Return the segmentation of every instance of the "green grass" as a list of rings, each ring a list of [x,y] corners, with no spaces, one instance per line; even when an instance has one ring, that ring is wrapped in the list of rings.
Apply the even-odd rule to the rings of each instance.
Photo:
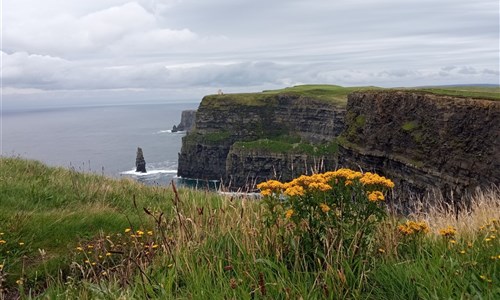
[[[300,137],[288,136],[282,136],[274,139],[262,139],[246,142],[237,142],[233,144],[232,149],[239,151],[260,151],[268,153],[291,154],[303,154],[315,156],[330,155],[336,154],[338,150],[338,144],[334,141],[327,143],[322,143],[314,144],[303,142]]]
[[[275,90],[268,90],[258,93],[241,93],[218,95],[211,95],[204,97],[202,104],[220,108],[228,104],[250,106],[264,106],[276,103],[275,95],[287,95],[302,98],[312,99],[338,105],[345,106],[347,99],[347,95],[352,92],[357,91],[375,90],[380,88],[371,86],[363,87],[344,87],[336,85],[301,85]]]
[[[348,94],[353,92],[374,91],[380,90],[395,91],[399,90],[406,91],[413,91],[460,97],[495,100],[500,100],[500,87],[457,86],[435,87],[409,88],[396,88],[394,89],[371,86],[345,87],[336,85],[318,84],[301,85],[275,90],[266,90],[259,93],[241,93],[207,96],[203,99],[204,104],[216,107],[223,107],[228,104],[250,106],[265,106],[275,103],[276,99],[273,96],[280,95],[288,95],[305,98],[313,99],[343,106],[346,104]]]
[[[472,299],[496,299],[500,294],[500,243],[497,234],[499,214],[497,207],[500,196],[497,192],[477,198],[472,206],[473,211],[458,215],[454,213],[428,212],[424,215],[433,231],[422,239],[410,240],[397,234],[398,218],[392,217],[380,226],[377,234],[371,242],[369,258],[363,262],[363,278],[354,277],[356,267],[346,261],[325,265],[320,268],[311,268],[298,257],[293,261],[282,259],[297,246],[283,244],[279,234],[285,227],[265,227],[264,211],[259,201],[221,196],[211,192],[180,189],[177,194],[171,187],[147,187],[128,180],[117,180],[46,166],[38,162],[13,158],[0,158],[0,240],[6,241],[0,244],[0,298],[75,299],[280,299],[320,299],[324,298],[347,299]],[[437,229],[452,224],[459,231],[454,243],[436,234]],[[124,228],[132,228],[128,234]]]
[[[429,92],[434,94],[452,96],[460,97],[481,99],[496,100],[500,100],[500,86],[494,87],[463,86],[447,86],[445,87],[439,87],[417,88],[409,88],[409,90],[413,90],[425,92]]]
[[[402,129],[405,131],[412,131],[419,127],[419,124],[415,121],[407,121],[409,122],[405,122],[402,126]]]

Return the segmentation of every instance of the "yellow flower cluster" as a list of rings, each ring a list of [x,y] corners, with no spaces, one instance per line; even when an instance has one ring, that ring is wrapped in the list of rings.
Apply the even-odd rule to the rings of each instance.
[[[319,205],[321,209],[324,213],[326,213],[332,209],[327,205],[328,204],[322,203]]]
[[[457,232],[455,228],[453,226],[449,226],[445,228],[439,230],[439,234],[445,237],[446,237],[450,238],[455,236]]]
[[[344,168],[342,168],[335,171],[327,172],[323,175],[329,180],[335,178],[342,178],[346,180],[350,180],[350,181],[361,178],[363,177],[363,173]]]
[[[402,224],[398,226],[398,231],[403,234],[405,235],[409,235],[421,233],[427,233],[429,232],[429,228],[428,224],[424,221],[414,222],[416,221],[408,221],[404,224]]]
[[[313,183],[309,184],[309,189],[314,190],[319,190],[324,192],[325,191],[331,190],[332,188],[329,184],[318,182],[311,182]]]
[[[385,198],[381,191],[373,191],[368,194],[368,197],[369,201],[374,202],[379,201],[383,201]]]
[[[364,185],[377,185],[382,186],[388,188],[394,188],[394,184],[391,180],[377,174],[369,172],[367,172],[363,174],[364,175],[360,178],[360,182]]]
[[[290,196],[300,196],[304,195],[305,191],[303,187],[298,185],[297,186],[293,186],[287,187],[285,191],[284,192],[285,195]]]
[[[284,188],[282,183],[276,180],[268,180],[270,181],[263,182],[257,185],[257,188],[261,190],[261,194],[264,196],[268,196],[272,194],[273,193],[282,192],[280,191]]]
[[[325,192],[333,189],[332,184],[336,184],[341,180],[345,186],[350,186],[355,184],[358,180],[364,185],[375,185],[390,188],[394,188],[394,183],[390,180],[386,178],[370,172],[363,173],[343,168],[335,171],[331,171],[324,173],[309,175],[303,175],[286,183],[282,183],[276,180],[271,180],[258,184],[257,187],[263,196],[269,196],[273,194],[278,194],[283,193],[289,196],[299,196],[303,195],[308,191],[320,191]],[[371,198],[375,201],[381,201],[385,199],[381,192],[375,191]]]
[[[286,211],[285,216],[287,219],[291,218],[294,213],[293,209],[290,209]]]

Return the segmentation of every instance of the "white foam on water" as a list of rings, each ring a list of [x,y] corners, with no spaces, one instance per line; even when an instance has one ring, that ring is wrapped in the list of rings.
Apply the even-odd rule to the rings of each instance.
[[[184,134],[187,132],[185,131],[180,131],[172,132],[172,130],[162,130],[158,131],[154,134],[166,134],[164,133],[173,134]]]
[[[177,174],[177,170],[171,169],[147,170],[147,172],[145,173],[140,172],[136,172],[134,168],[133,170],[122,172],[120,172],[120,174],[125,175],[143,176],[147,176],[161,174]]]
[[[158,133],[156,134],[168,133],[172,133],[172,130],[161,130],[155,133]]]

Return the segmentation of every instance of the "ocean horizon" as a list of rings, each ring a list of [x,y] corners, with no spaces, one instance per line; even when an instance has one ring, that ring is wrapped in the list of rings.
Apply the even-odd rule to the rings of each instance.
[[[130,177],[147,184],[167,185],[176,178],[178,154],[181,148],[181,142],[184,132],[171,133],[172,126],[179,124],[182,110],[197,109],[199,102],[183,103],[120,104],[64,107],[3,109],[2,114],[1,155],[7,157],[17,157],[38,160],[50,166],[63,167],[81,172],[92,173],[114,178]],[[147,173],[135,173],[135,162],[137,146],[142,148],[146,162]]]

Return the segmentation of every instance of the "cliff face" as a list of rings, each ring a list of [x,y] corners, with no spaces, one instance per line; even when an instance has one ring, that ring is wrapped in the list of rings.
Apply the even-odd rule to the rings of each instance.
[[[234,144],[240,142],[249,142],[259,140],[280,138],[284,136],[293,135],[297,140],[292,144],[305,143],[322,143],[330,140],[342,131],[345,108],[331,103],[295,94],[280,93],[269,95],[264,94],[248,96],[217,95],[204,97],[197,112],[195,130],[184,137],[179,160],[178,175],[183,177],[222,180],[229,182],[237,186],[242,186],[247,183],[274,177],[291,179],[291,174],[296,172],[289,172],[294,165],[305,165],[290,155],[301,155],[307,163],[318,158],[314,155],[302,153],[290,149],[289,154],[264,152],[260,156],[268,163],[256,164],[258,159],[254,152],[255,148],[246,149],[244,144]],[[276,157],[281,157],[277,161],[272,162]]]
[[[449,196],[452,192],[456,195],[480,186],[489,186],[500,183],[500,102],[496,101],[433,95],[428,93],[410,92],[379,91],[375,92],[352,93],[348,97],[346,121],[346,128],[340,139],[340,164],[351,167],[360,167],[365,170],[374,170],[394,179],[399,187],[423,193],[436,188]]]
[[[409,191],[423,194],[436,189],[448,195],[458,196],[479,186],[489,186],[500,183],[500,101],[454,97],[415,91],[374,90],[350,93],[346,105],[295,93],[251,94],[206,96],[200,105],[196,119],[196,129],[184,137],[179,160],[178,175],[182,177],[221,180],[234,187],[253,187],[256,183],[272,178],[288,180],[302,174],[334,169],[339,166],[378,172],[394,180],[401,193]]]
[[[288,181],[303,174],[317,173],[321,171],[330,170],[334,169],[336,165],[336,157],[329,155],[322,156],[320,155],[311,155],[304,153],[284,153],[264,151],[260,149],[247,149],[236,146],[231,147],[226,159],[226,168],[227,180],[226,184],[230,187],[242,187],[249,190],[253,189],[256,184],[271,178],[283,181]]]
[[[175,124],[173,127],[172,132],[185,131],[190,131],[194,128],[195,124],[196,114],[196,110],[183,110],[181,114],[181,119],[180,123],[176,126]]]

